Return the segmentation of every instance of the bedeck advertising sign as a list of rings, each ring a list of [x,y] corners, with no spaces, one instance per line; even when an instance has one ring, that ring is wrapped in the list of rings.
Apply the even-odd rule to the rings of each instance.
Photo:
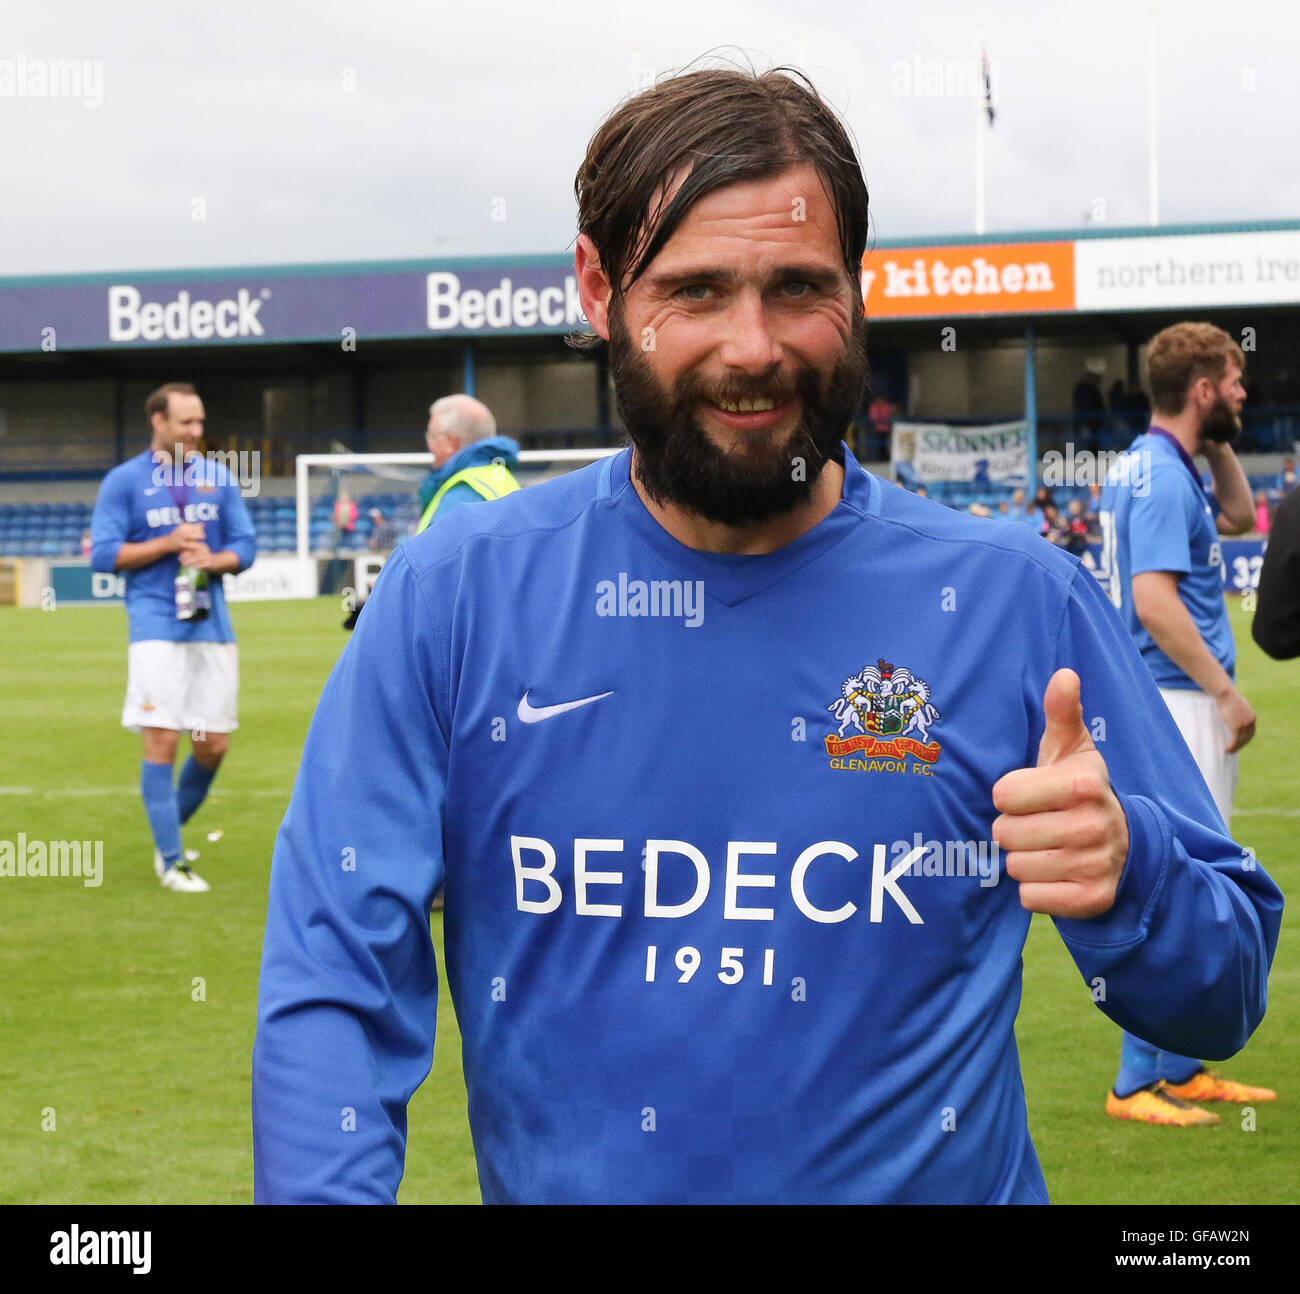
[[[586,329],[571,258],[560,254],[456,261],[299,266],[0,280],[0,352],[331,342],[352,350],[369,339],[562,334]],[[1300,303],[1300,228],[1262,231],[1052,239],[874,247],[862,258],[861,283],[868,318],[879,320],[1222,307]]]
[[[576,332],[586,328],[570,258],[559,256],[385,267],[356,271],[334,267],[286,267],[225,272],[103,276],[79,279],[6,280],[0,283],[0,352],[16,352],[331,341],[352,349],[368,339]]]

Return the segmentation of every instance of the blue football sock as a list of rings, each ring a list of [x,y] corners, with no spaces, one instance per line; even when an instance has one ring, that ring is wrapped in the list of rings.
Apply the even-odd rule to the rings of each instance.
[[[162,854],[165,867],[170,868],[181,859],[180,820],[175,789],[172,782],[172,765],[141,761],[141,792],[156,848]]]
[[[1161,1079],[1176,1085],[1187,1081],[1202,1068],[1200,1060],[1158,1049],[1126,1032],[1123,1035],[1120,1069],[1114,1086],[1115,1095],[1122,1098]]]
[[[218,769],[207,769],[191,755],[183,767],[178,780],[176,789],[180,823],[184,824],[190,819],[206,797]]]

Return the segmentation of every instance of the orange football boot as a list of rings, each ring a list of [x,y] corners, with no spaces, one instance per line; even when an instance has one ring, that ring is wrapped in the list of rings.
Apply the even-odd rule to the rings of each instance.
[[[1270,1089],[1250,1086],[1222,1078],[1209,1069],[1203,1069],[1186,1082],[1179,1084],[1166,1083],[1167,1092],[1175,1098],[1184,1101],[1209,1101],[1243,1103],[1267,1102],[1276,1100],[1276,1092]]]
[[[1220,1124],[1220,1117],[1173,1095],[1166,1082],[1162,1080],[1152,1085],[1140,1089],[1126,1097],[1120,1098],[1112,1090],[1107,1097],[1106,1112],[1110,1117],[1173,1126],[1187,1126]]]

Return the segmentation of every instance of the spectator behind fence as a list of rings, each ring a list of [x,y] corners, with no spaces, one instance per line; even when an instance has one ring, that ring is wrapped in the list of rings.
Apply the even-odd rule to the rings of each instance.
[[[1105,370],[1105,362],[1098,360],[1089,360],[1072,393],[1073,433],[1080,448],[1092,451],[1097,449],[1106,407],[1101,388],[1101,378]]]
[[[1274,425],[1279,447],[1295,435],[1297,428],[1297,407],[1300,403],[1300,380],[1293,376],[1287,368],[1278,368],[1272,395],[1272,403],[1276,411]]]
[[[1138,383],[1129,383],[1124,401],[1124,408],[1129,417],[1125,420],[1129,429],[1128,434],[1137,435],[1144,431],[1149,422],[1151,409],[1149,397]]]
[[[396,543],[396,529],[380,508],[375,507],[370,509],[368,515],[372,526],[367,541],[367,546],[372,551],[391,551]]]
[[[1050,542],[1059,547],[1065,547],[1066,529],[1057,507],[1054,503],[1047,503],[1042,510],[1042,527],[1040,533]]]
[[[1088,486],[1089,494],[1084,513],[1088,536],[1095,540],[1100,538],[1101,533],[1099,516],[1102,492],[1102,487],[1100,483],[1094,482]]]
[[[869,451],[874,461],[887,461],[891,455],[891,446],[892,426],[897,410],[891,401],[883,393],[875,396],[868,407],[868,419],[871,435],[871,443]]]
[[[1036,501],[1032,503],[1026,503],[1026,494],[1024,490],[1017,488],[1013,493],[1011,499],[1011,519],[1015,521],[1028,526],[1036,532],[1042,534],[1042,512]]]
[[[1046,486],[1040,485],[1036,492],[1031,513],[1031,518],[1039,534],[1046,534],[1049,524],[1049,508],[1053,517],[1059,511],[1052,493]]]
[[[1066,517],[1062,519],[1064,536],[1063,545],[1067,551],[1080,558],[1086,553],[1089,533],[1088,523],[1085,514],[1083,500],[1073,499],[1068,504]]]
[[[1266,492],[1261,489],[1255,493],[1255,529],[1258,534],[1265,537],[1269,536],[1271,516]]]
[[[336,547],[341,547],[354,536],[358,514],[357,504],[345,490],[340,489],[333,510],[333,522],[335,530]]]

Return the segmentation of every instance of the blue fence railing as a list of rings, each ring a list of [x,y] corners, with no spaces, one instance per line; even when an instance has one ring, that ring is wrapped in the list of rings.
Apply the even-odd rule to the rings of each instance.
[[[101,437],[79,437],[74,433],[60,438],[0,435],[0,481],[91,480],[100,478],[119,461],[112,441]],[[385,452],[419,451],[423,444],[423,429],[418,427],[370,429],[361,434],[334,437],[307,433],[269,436],[231,435],[219,441],[219,448],[260,452],[264,476],[289,476],[297,454],[330,452],[337,444],[354,451]],[[1083,415],[1059,413],[1038,416],[1038,449],[1040,456],[1054,449],[1064,451],[1067,444],[1094,452],[1123,449],[1148,425],[1149,417],[1134,413]],[[1239,452],[1292,454],[1300,440],[1300,407],[1262,407],[1244,411],[1242,434],[1236,446]],[[505,430],[526,449],[602,447],[622,443],[624,436],[620,429],[589,426]],[[887,426],[876,427],[863,415],[854,422],[849,439],[860,461],[878,463],[890,459],[890,433]],[[908,420],[947,422],[954,425],[975,425],[1018,420],[1024,414],[1013,411],[979,418],[913,418]],[[144,431],[125,446],[126,457],[139,452],[144,443]]]

